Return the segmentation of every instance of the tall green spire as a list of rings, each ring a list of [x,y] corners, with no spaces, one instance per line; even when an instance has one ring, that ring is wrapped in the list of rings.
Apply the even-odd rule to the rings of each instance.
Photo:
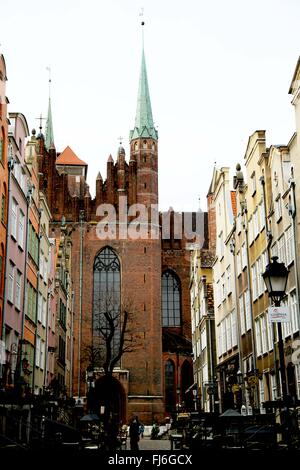
[[[134,129],[130,131],[130,140],[138,138],[151,138],[156,140],[158,139],[158,135],[157,131],[154,126],[152,114],[151,102],[150,98],[148,82],[146,64],[144,51],[144,47],[142,50],[142,57],[140,74],[138,95],[135,121],[135,125]]]
[[[45,146],[47,150],[54,147],[54,138],[53,127],[52,118],[51,103],[51,99],[49,95],[49,97],[48,112],[46,124],[45,141]]]

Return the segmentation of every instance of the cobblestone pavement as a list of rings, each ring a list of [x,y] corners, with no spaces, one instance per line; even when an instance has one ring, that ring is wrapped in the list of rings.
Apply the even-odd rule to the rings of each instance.
[[[148,437],[144,437],[143,439],[140,439],[139,444],[139,449],[142,450],[148,450],[152,451],[159,450],[170,450],[171,448],[171,444],[169,439],[164,439],[152,440]],[[130,450],[130,441],[128,438],[127,443],[127,450]]]

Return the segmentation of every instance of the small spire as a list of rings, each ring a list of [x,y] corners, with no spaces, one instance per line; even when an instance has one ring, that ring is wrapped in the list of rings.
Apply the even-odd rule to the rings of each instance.
[[[109,163],[113,163],[114,161],[111,154],[110,154],[107,161]]]
[[[46,67],[49,72],[49,77],[48,81],[49,85],[49,95],[48,112],[46,124],[45,141],[45,146],[48,151],[51,148],[55,148],[54,144],[54,140],[53,125],[52,121],[51,100],[51,71],[50,67]]]
[[[96,180],[103,180],[101,174],[99,170]]]

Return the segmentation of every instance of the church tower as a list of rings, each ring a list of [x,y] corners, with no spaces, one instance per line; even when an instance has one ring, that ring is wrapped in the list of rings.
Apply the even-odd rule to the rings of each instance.
[[[144,49],[143,46],[141,65],[136,113],[134,129],[130,133],[130,162],[136,162],[137,180],[136,197],[137,195],[137,203],[143,204],[148,207],[152,204],[158,204],[158,133],[154,126],[149,89]]]

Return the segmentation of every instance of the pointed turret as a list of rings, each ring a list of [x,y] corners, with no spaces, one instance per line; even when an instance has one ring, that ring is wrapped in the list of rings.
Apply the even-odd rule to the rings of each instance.
[[[53,126],[52,119],[51,102],[51,98],[49,97],[48,111],[46,125],[45,142],[45,146],[48,151],[51,148],[55,148],[54,143],[54,139]]]
[[[142,57],[140,74],[138,95],[135,121],[135,125],[134,129],[130,133],[130,141],[134,139],[141,138],[151,138],[156,140],[158,139],[158,135],[157,131],[154,127],[151,104],[148,82],[146,64],[144,51],[144,47],[142,50]]]

